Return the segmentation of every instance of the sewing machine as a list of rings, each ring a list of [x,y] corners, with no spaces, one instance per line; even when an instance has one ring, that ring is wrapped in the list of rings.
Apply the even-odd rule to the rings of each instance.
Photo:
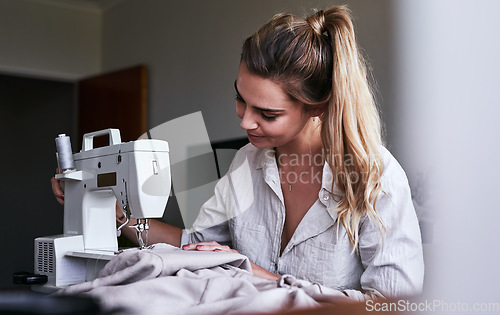
[[[58,146],[58,163],[62,173],[56,175],[56,179],[60,180],[64,186],[65,201],[64,206],[64,234],[37,238],[35,242],[35,273],[47,276],[47,284],[34,286],[34,290],[46,292],[73,284],[93,280],[105,264],[115,256],[118,250],[117,237],[121,228],[132,228],[136,230],[140,248],[147,246],[148,218],[162,218],[171,188],[170,164],[167,142],[160,140],[140,140],[122,143],[119,131],[115,128],[84,134],[82,149],[79,153],[66,153],[72,149],[68,139],[62,147]],[[93,148],[94,136],[109,135],[109,146]],[[127,222],[116,229],[116,204],[118,204],[127,218]],[[137,219],[137,224],[125,227],[130,219]],[[64,140],[65,134],[55,140]]]

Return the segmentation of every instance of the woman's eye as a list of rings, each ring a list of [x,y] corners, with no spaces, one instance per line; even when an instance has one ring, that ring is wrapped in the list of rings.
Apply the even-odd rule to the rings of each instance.
[[[268,121],[274,121],[277,117],[277,115],[270,115],[262,113],[261,115],[263,116],[261,117]]]

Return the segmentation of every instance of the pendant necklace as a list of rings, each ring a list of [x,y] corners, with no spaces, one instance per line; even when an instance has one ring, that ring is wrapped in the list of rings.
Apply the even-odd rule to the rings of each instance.
[[[292,184],[289,183],[287,179],[285,174],[284,173],[282,166],[278,163],[277,162],[278,166],[278,170],[280,181],[280,183],[285,183],[288,185],[288,189],[291,193],[292,189]]]
[[[288,189],[291,193],[292,189],[292,184],[290,184],[286,178],[285,174],[284,173],[283,171],[282,173],[282,168],[279,167],[279,171],[280,183],[286,183],[288,185]]]

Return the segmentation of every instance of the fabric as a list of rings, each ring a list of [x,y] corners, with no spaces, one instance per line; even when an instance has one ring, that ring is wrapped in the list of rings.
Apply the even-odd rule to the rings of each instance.
[[[331,168],[325,163],[322,176],[322,185],[317,200],[304,216],[286,247],[280,255],[281,237],[285,216],[285,209],[274,149],[259,149],[249,144],[238,151],[228,172],[217,184],[214,196],[204,204],[192,228],[182,232],[181,245],[204,241],[214,241],[231,246],[256,264],[272,272],[282,275],[287,274],[345,292],[349,296],[358,300],[378,296],[390,297],[414,295],[420,293],[423,285],[424,266],[420,230],[411,198],[410,189],[405,173],[397,161],[385,148],[380,148],[385,167],[381,182],[383,192],[376,201],[376,209],[383,221],[386,231],[382,240],[380,229],[368,218],[364,218],[360,223],[358,253],[351,247],[344,227],[337,222],[337,213],[331,210],[336,209],[340,194],[336,187],[331,190],[333,177]]]
[[[298,308],[308,308],[327,304],[334,305],[347,299],[343,294],[338,291],[297,279],[289,275],[284,276],[277,281],[260,278],[252,275],[250,263],[246,257],[236,253],[192,251],[185,251],[167,244],[155,244],[152,248],[144,250],[134,249],[125,250],[106,265],[95,280],[71,286],[57,292],[56,295],[68,295],[83,294],[95,297],[105,314],[217,314],[275,312]]]

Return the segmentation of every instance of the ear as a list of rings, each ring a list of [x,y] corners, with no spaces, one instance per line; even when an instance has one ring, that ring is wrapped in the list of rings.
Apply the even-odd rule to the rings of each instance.
[[[326,109],[327,103],[322,103],[324,104],[313,106],[315,107],[310,110],[310,116],[312,117],[316,117],[320,116],[324,113]]]

